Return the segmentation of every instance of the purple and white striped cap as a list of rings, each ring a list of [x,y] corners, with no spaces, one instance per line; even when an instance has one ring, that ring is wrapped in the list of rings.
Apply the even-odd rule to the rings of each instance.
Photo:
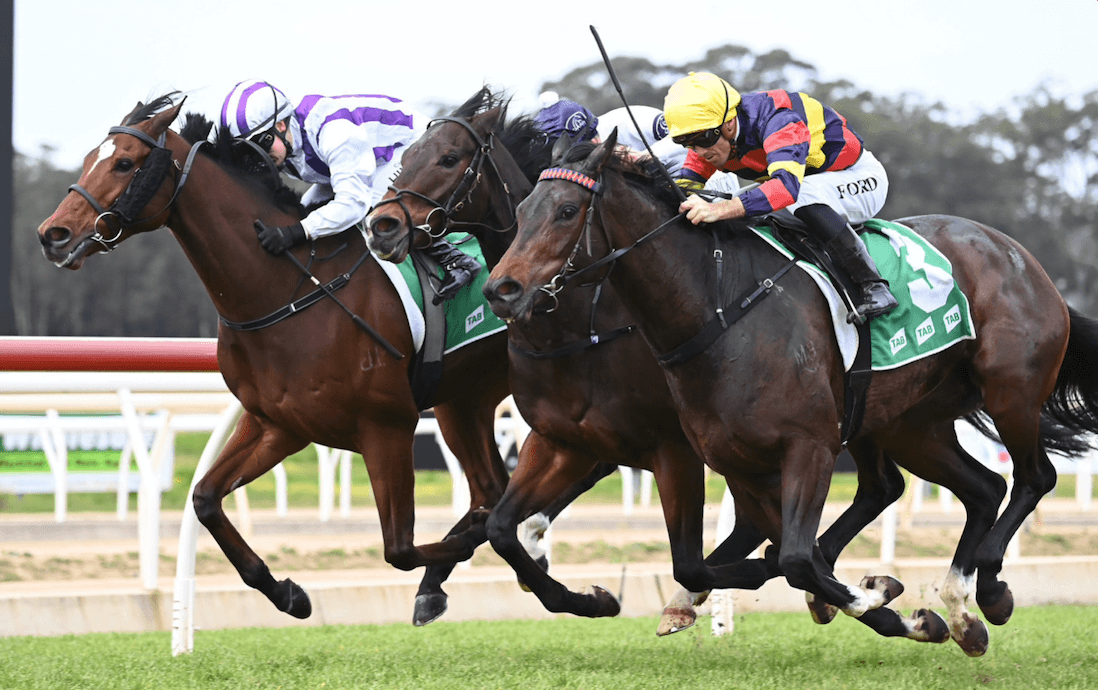
[[[282,91],[266,82],[252,79],[239,82],[228,94],[222,106],[220,118],[221,125],[227,127],[234,137],[246,138],[255,133],[267,130],[276,122],[290,115],[293,109],[292,103]]]

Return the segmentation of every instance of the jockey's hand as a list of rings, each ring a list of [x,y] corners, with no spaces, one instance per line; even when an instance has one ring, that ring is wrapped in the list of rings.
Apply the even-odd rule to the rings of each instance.
[[[687,199],[680,204],[679,211],[687,213],[687,220],[696,225],[743,217],[746,213],[742,203],[738,198],[709,202],[695,194],[691,194]]]
[[[274,255],[279,255],[296,244],[305,242],[307,238],[302,224],[298,222],[288,226],[266,226],[262,221],[257,219],[254,223],[259,242],[265,250]]]

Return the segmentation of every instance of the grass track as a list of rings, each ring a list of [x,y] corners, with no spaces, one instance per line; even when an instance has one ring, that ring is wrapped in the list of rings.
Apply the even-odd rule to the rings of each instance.
[[[734,635],[713,639],[706,624],[664,639],[654,637],[655,618],[591,620],[569,618],[547,621],[437,623],[423,629],[405,625],[211,631],[197,633],[195,654],[171,658],[168,633],[89,635],[77,637],[0,639],[0,688],[24,690],[102,689],[399,688],[460,690],[465,688],[700,689],[730,688],[779,689],[886,688],[890,690],[949,688],[1098,688],[1098,647],[1093,632],[1098,626],[1098,607],[1053,607],[1020,609],[1006,627],[992,629],[990,653],[979,659],[968,658],[952,643],[929,645],[880,638],[845,616],[826,627],[812,625],[806,613],[737,615]]]

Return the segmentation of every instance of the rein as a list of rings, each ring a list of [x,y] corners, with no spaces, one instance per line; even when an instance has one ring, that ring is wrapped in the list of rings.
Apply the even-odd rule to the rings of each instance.
[[[109,135],[126,134],[136,137],[150,146],[151,150],[144,163],[134,174],[128,186],[109,208],[104,209],[89,191],[78,183],[71,185],[67,191],[77,193],[85,199],[98,214],[95,223],[95,232],[89,239],[102,245],[107,252],[112,251],[120,241],[124,230],[162,215],[172,207],[188,178],[196,156],[204,141],[200,141],[193,145],[182,168],[174,158],[171,150],[165,146],[166,131],[156,140],[141,130],[127,126],[116,126],[109,129]],[[172,163],[178,172],[173,194],[163,208],[153,214],[137,219],[132,218],[150,202],[162,184]],[[100,220],[108,227],[106,218],[114,218],[119,226],[113,237],[107,238],[99,231]]]
[[[465,171],[462,179],[445,204],[414,190],[387,187],[396,194],[393,198],[380,201],[375,208],[394,203],[398,205],[404,213],[406,222],[409,228],[422,231],[433,238],[438,238],[452,231],[453,226],[479,226],[498,233],[507,233],[517,225],[517,215],[512,195],[492,155],[494,147],[495,137],[490,133],[487,141],[484,141],[471,125],[462,119],[450,117],[439,117],[429,123],[428,128],[437,122],[443,121],[459,124],[471,135],[477,146],[477,150]],[[482,169],[486,161],[503,187],[508,204],[508,212],[511,219],[510,225],[502,228],[495,228],[479,222],[455,221],[451,216],[462,209],[464,205],[470,201],[472,194],[482,177]],[[410,212],[403,199],[408,196],[425,202],[433,207],[422,225],[413,225]],[[442,221],[437,232],[433,229],[431,221],[436,212],[441,212]]]

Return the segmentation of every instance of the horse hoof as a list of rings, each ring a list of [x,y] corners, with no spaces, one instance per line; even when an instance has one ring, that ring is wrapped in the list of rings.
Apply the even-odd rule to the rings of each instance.
[[[883,599],[880,606],[886,605],[903,593],[904,587],[902,583],[893,577],[886,575],[880,575],[876,576],[867,576],[862,579],[861,583],[861,587],[869,591],[873,591],[879,593]]]
[[[943,643],[950,639],[950,632],[948,624],[944,618],[932,610],[926,609],[920,609],[913,612],[910,626],[912,633],[908,638],[918,641],[934,643]]]
[[[963,628],[952,631],[951,636],[965,654],[971,657],[977,657],[985,654],[989,645],[989,636],[987,627],[978,617],[970,613],[964,613],[963,618]]]
[[[286,579],[279,583],[282,587],[282,603],[275,603],[278,609],[298,619],[308,618],[312,614],[311,602],[305,590],[290,579]]]
[[[984,602],[980,601],[981,597],[977,596],[977,602],[982,612],[989,623],[1001,626],[1008,622],[1012,615],[1014,606],[1014,601],[1011,589],[1004,584],[1002,593],[994,603],[985,604]]]
[[[656,632],[657,636],[665,636],[685,630],[693,626],[696,622],[697,615],[694,607],[673,607],[669,606],[664,609]]]
[[[806,593],[806,602],[813,621],[818,624],[823,625],[830,623],[836,617],[839,610],[837,607],[827,603],[823,600],[810,593]]]
[[[413,621],[414,626],[421,627],[430,624],[442,616],[446,611],[448,607],[448,597],[443,593],[427,594],[417,595],[414,606]]]
[[[666,636],[692,627],[696,622],[697,612],[695,607],[700,605],[706,601],[709,595],[709,591],[697,593],[692,593],[681,587],[672,597],[663,610],[657,630],[657,636]]]
[[[582,595],[595,598],[595,606],[593,614],[589,617],[612,617],[617,616],[620,612],[620,602],[607,590],[597,585],[593,585],[584,589]]]

